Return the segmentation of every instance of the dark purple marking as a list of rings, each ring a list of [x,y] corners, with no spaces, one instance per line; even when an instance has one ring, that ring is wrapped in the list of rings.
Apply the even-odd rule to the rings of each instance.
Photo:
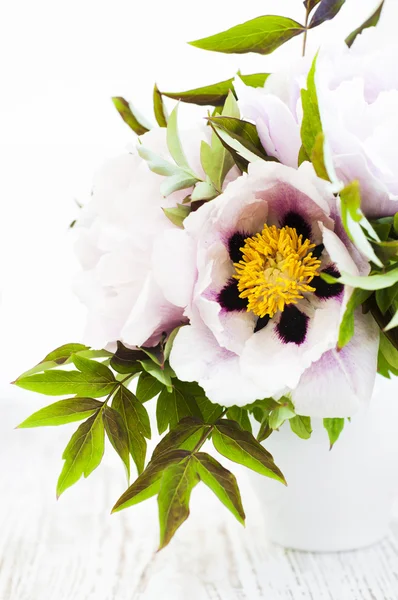
[[[292,305],[287,305],[282,313],[277,329],[280,338],[283,343],[294,343],[297,345],[301,345],[305,340],[307,332],[309,317]]]
[[[228,249],[231,260],[235,263],[239,262],[242,258],[242,252],[240,249],[245,245],[245,239],[249,236],[240,232],[236,232],[229,238],[228,243]]]
[[[239,293],[238,286],[238,282],[234,279],[230,279],[226,285],[221,291],[218,295],[218,301],[222,308],[228,312],[237,311],[243,311],[247,310],[247,306],[248,302],[246,298],[240,298]]]
[[[259,317],[256,324],[254,329],[254,333],[255,333],[261,330],[265,327],[266,327],[269,321],[270,321],[270,317],[271,316],[267,315],[263,317]]]
[[[298,235],[303,235],[303,240],[311,238],[311,227],[303,217],[299,214],[293,211],[289,211],[291,212],[286,213],[281,222],[281,227],[287,226],[296,229]]]
[[[320,258],[322,254],[325,247],[324,246],[322,243],[318,245],[311,251],[313,256],[314,257],[318,259]]]
[[[344,290],[344,285],[339,283],[332,284],[325,281],[319,276],[317,276],[311,281],[310,285],[315,288],[315,294],[318,298],[323,299],[327,299],[339,296]],[[341,274],[335,266],[331,265],[323,270],[322,272],[330,275],[336,278],[339,278]]]

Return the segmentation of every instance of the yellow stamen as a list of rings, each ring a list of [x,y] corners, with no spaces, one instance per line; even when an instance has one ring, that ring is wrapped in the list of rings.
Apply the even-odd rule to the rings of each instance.
[[[313,256],[311,250],[316,246],[308,239],[303,240],[303,236],[297,234],[296,228],[284,227],[280,228],[265,225],[262,232],[246,239],[242,251],[243,256],[239,263],[234,263],[236,270],[234,277],[238,280],[239,297],[248,299],[248,305],[247,310],[253,312],[260,317],[268,315],[272,317],[279,311],[283,311],[286,305],[295,304],[303,297],[303,293],[316,291],[309,284],[318,273],[321,261]]]

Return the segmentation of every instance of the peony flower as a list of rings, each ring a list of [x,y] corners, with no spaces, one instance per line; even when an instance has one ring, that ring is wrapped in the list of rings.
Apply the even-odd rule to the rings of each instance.
[[[177,257],[182,254],[187,257],[184,284],[192,287],[191,298],[186,312],[191,325],[180,328],[169,360],[179,379],[199,382],[211,400],[224,406],[241,406],[266,397],[278,398],[290,392],[298,414],[324,417],[349,416],[371,396],[376,370],[378,330],[371,316],[357,312],[354,339],[339,353],[336,349],[340,322],[352,290],[340,284],[327,284],[320,276],[323,272],[338,277],[342,271],[355,275],[367,273],[369,268],[347,238],[336,211],[335,200],[329,184],[316,177],[310,164],[306,163],[298,170],[274,163],[260,161],[251,164],[248,173],[229,185],[222,195],[190,215],[185,221],[185,239],[182,253],[181,239],[170,245],[167,263],[175,268]]]
[[[358,178],[361,186],[362,208],[367,217],[377,217],[394,214],[398,209],[398,155],[396,151],[395,140],[398,134],[398,71],[396,67],[398,43],[392,43],[391,36],[386,36],[383,26],[368,28],[358,36],[350,49],[343,42],[325,46],[321,50],[317,59],[316,81],[319,107],[323,126],[332,154],[337,175],[346,184]],[[286,71],[272,75],[267,79],[264,89],[247,87],[238,78],[235,86],[239,99],[240,109],[244,117],[256,123],[262,144],[269,154],[276,157],[284,164],[296,167],[300,144],[300,130],[302,115],[300,88],[306,87],[306,75],[312,61],[307,58],[293,63]]]
[[[129,345],[156,345],[163,332],[169,332],[186,321],[182,311],[188,300],[186,296],[178,294],[178,279],[184,275],[177,265],[173,275],[173,281],[177,280],[171,301],[164,296],[158,281],[158,274],[161,270],[162,255],[161,248],[167,245],[170,232],[182,233],[164,214],[162,207],[173,207],[187,196],[189,190],[178,191],[165,198],[160,194],[160,185],[164,178],[150,171],[145,161],[140,158],[135,149],[130,153],[126,153],[108,162],[98,174],[95,180],[91,199],[78,222],[77,254],[83,269],[76,281],[76,292],[88,309],[88,319],[84,341],[94,347],[101,347],[119,340]],[[199,157],[200,143],[204,136],[203,130],[194,130],[185,133],[182,138],[191,166],[199,176],[204,176]],[[166,129],[155,129],[140,138],[143,145],[165,159],[170,160],[166,142]]]

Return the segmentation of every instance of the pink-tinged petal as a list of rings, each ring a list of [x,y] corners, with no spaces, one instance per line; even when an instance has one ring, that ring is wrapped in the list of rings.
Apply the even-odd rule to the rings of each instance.
[[[164,232],[163,235],[157,237],[154,242],[152,256],[152,269],[154,278],[161,289],[164,296],[169,302],[179,307],[185,308],[190,302],[197,272],[196,271],[195,256],[193,240],[189,237],[185,231],[177,229],[171,229]]]
[[[251,381],[244,378],[239,367],[239,357],[235,354],[221,348],[209,330],[202,327],[189,326],[181,328],[174,342],[169,362],[179,378],[184,381],[197,381],[205,391],[209,399],[214,402],[226,407],[235,405],[242,406],[261,396],[261,392]]]
[[[241,356],[241,365],[243,373],[257,385],[262,387],[264,397],[278,395],[288,388],[293,390],[298,383],[304,371],[324,353],[336,346],[338,337],[338,329],[341,317],[341,301],[335,297],[318,304],[316,311],[308,304],[303,301],[296,306],[308,319],[304,341],[299,344],[283,341],[278,330],[277,320],[270,321],[266,327],[251,336],[246,343]]]
[[[157,343],[164,332],[170,331],[184,322],[183,313],[182,309],[171,304],[164,297],[159,287],[150,272],[147,277],[143,285],[139,295],[121,331],[121,340],[132,346],[153,345]]]
[[[334,348],[326,353],[303,374],[297,387],[292,394],[292,399],[297,413],[301,415],[321,418],[348,417],[355,413],[361,406],[368,403],[372,395],[377,366],[377,358],[379,339],[379,330],[372,317],[358,312],[355,321],[355,333],[352,341],[339,352]]]

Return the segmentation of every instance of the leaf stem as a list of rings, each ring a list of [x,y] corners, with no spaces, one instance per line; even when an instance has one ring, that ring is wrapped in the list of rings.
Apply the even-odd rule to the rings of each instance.
[[[211,434],[215,427],[215,423],[214,423],[207,429],[198,442],[192,451],[192,454],[194,454],[200,450],[200,449]],[[220,419],[224,417],[228,409],[225,408],[219,418]]]
[[[108,395],[104,401],[102,409],[105,405],[106,405],[117,390],[119,388],[129,379],[133,377],[134,376],[130,374],[128,375],[120,381],[117,381],[114,387],[110,393]]]
[[[308,6],[306,9],[305,25],[305,29],[303,38],[303,42],[302,55],[304,57],[305,55],[307,39],[308,31],[308,24],[310,11]]]

